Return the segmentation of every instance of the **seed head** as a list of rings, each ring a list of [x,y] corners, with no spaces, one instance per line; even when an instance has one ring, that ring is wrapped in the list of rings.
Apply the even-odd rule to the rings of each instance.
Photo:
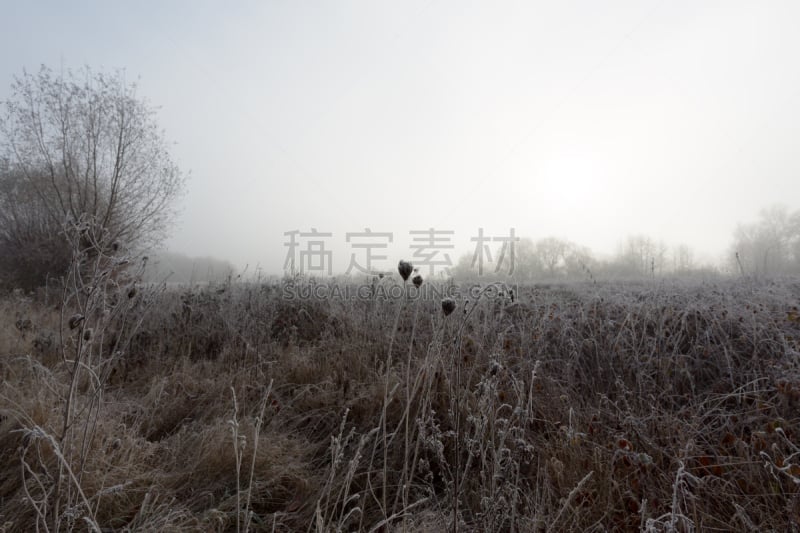
[[[398,265],[398,271],[404,281],[407,281],[409,277],[413,270],[413,267],[411,263],[401,260]]]
[[[456,309],[456,304],[454,300],[450,298],[442,299],[441,306],[442,304],[442,310],[445,316],[449,315]]]
[[[88,328],[84,331],[83,336],[83,340],[88,342],[91,339],[92,335],[92,329],[90,328]]]
[[[419,288],[422,284],[423,283],[423,279],[421,275],[417,274],[412,279],[412,283],[413,283],[415,287]]]
[[[68,324],[68,325],[70,329],[74,329],[78,327],[85,318],[83,315],[79,314],[75,314],[69,319]]]

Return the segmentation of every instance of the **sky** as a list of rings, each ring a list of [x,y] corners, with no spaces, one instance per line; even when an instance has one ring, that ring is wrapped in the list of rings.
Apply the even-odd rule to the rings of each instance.
[[[560,237],[589,247],[597,256],[612,255],[628,235],[644,234],[672,245],[687,243],[699,259],[716,260],[729,246],[737,223],[754,221],[760,209],[777,203],[800,209],[800,77],[799,2],[677,1],[454,2],[438,1],[370,2],[4,2],[0,39],[0,101],[7,97],[14,76],[43,64],[55,69],[123,70],[139,86],[138,94],[154,105],[175,159],[190,178],[166,247],[184,254],[222,258],[248,270],[281,273],[290,248],[296,252],[321,239],[338,272],[363,251],[347,233],[370,231],[393,235],[374,268],[388,268],[400,258],[413,258],[413,231],[434,229],[452,250],[443,250],[454,264],[462,253],[472,253],[479,229],[487,236]],[[331,233],[327,238],[297,237],[299,248],[286,247],[288,231]]]

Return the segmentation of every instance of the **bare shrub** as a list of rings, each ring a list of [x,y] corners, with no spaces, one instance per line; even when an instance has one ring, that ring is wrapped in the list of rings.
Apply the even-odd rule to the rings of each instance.
[[[43,284],[48,275],[59,278],[65,274],[70,263],[72,249],[62,233],[63,224],[89,220],[108,234],[107,245],[137,250],[161,241],[172,213],[173,203],[183,190],[184,178],[169,154],[168,146],[156,123],[152,106],[136,94],[136,85],[127,82],[123,72],[108,74],[91,72],[88,67],[78,72],[69,71],[58,75],[43,66],[37,74],[24,73],[14,80],[0,120],[0,159],[8,162],[0,177],[0,277],[6,283],[30,289]]]

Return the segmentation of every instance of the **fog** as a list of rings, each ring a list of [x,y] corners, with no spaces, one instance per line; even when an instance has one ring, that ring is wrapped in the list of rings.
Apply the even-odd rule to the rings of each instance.
[[[780,203],[795,211],[800,205],[800,158],[796,157],[800,131],[799,4],[795,2],[331,2],[257,2],[253,3],[184,2],[5,4],[0,41],[0,100],[5,99],[14,76],[45,64],[54,69],[124,69],[131,80],[139,79],[139,93],[159,108],[158,121],[173,144],[172,154],[191,177],[166,249],[194,256],[213,256],[244,269],[279,275],[287,265],[289,232],[321,232],[335,272],[347,270],[358,237],[346,235],[369,230],[391,234],[373,267],[388,269],[401,258],[414,258],[412,231],[441,230],[452,265],[474,251],[479,230],[492,239],[492,251],[511,233],[534,240],[552,236],[588,247],[598,258],[615,254],[630,235],[646,235],[669,246],[689,245],[699,261],[718,263],[730,247],[737,224],[755,221],[761,209]]]

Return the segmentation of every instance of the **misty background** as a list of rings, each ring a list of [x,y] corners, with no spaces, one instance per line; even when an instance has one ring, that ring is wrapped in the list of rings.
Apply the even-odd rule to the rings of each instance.
[[[165,245],[167,262],[177,265],[187,257],[207,257],[219,269],[281,274],[287,253],[285,232],[316,230],[333,234],[326,242],[337,272],[347,269],[352,251],[347,232],[391,232],[393,237],[376,268],[389,269],[401,258],[413,258],[410,230],[452,230],[451,263],[473,253],[479,227],[489,236],[507,236],[511,228],[531,246],[549,237],[571,242],[600,260],[622,255],[643,238],[674,256],[681,245],[689,249],[693,264],[726,265],[738,224],[756,223],[762,209],[783,203],[790,214],[800,206],[800,160],[796,157],[800,126],[800,35],[796,30],[800,7],[796,2],[535,2],[426,2],[339,2],[289,3],[142,2],[135,4],[88,2],[76,6],[53,2],[7,5],[0,40],[0,100],[5,99],[14,76],[45,64],[54,69],[124,69],[130,80],[139,79],[139,94],[160,108],[157,119],[172,142],[175,160],[190,176],[177,225]]]

